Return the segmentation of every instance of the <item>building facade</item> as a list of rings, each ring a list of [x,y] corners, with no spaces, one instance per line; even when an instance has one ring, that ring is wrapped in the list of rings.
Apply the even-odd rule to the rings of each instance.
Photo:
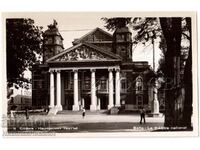
[[[73,41],[73,46],[67,49],[63,49],[63,39],[58,30],[56,21],[43,33],[44,43],[44,50],[43,63],[34,65],[32,69],[32,101],[34,107],[48,107],[52,109],[56,109],[57,111],[68,110],[78,111],[83,107],[88,110],[95,111],[105,109],[110,109],[114,107],[118,107],[127,110],[137,110],[141,107],[145,107],[150,110],[152,98],[152,88],[149,84],[152,77],[153,73],[148,64],[148,62],[134,62],[132,56],[132,34],[126,25],[116,29],[113,35],[110,34],[98,27],[80,38]]]
[[[10,112],[10,110],[17,110],[15,111],[21,110],[25,110],[27,108],[31,108],[32,104],[31,89],[31,84],[25,83],[23,83],[23,87],[16,88],[15,85],[16,87],[15,83],[14,86],[7,88],[7,98],[8,108],[8,112]]]

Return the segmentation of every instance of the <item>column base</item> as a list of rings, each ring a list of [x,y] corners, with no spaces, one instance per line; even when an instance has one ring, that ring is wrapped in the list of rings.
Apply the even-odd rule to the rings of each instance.
[[[48,116],[53,116],[57,114],[58,110],[54,107],[52,108],[50,108],[48,114]]]
[[[62,110],[62,105],[56,105],[55,107],[58,111],[62,111],[63,109]]]
[[[96,111],[97,109],[95,105],[90,105],[90,111]]]
[[[154,100],[152,103],[152,107],[151,111],[152,109],[151,113],[155,114],[159,114],[159,104],[158,100]]]
[[[51,109],[55,107],[51,105],[50,106],[49,104],[49,109]]]
[[[72,110],[75,111],[79,111],[79,105],[73,105]]]
[[[101,108],[101,101],[99,97],[97,100],[97,110],[100,110]]]
[[[100,105],[97,105],[97,110],[100,110]]]
[[[121,104],[116,104],[115,107],[121,107]]]
[[[82,100],[82,104],[81,102],[82,105],[82,108],[85,108],[85,102],[84,98],[80,99]]]
[[[108,110],[112,108],[114,105],[108,105]]]

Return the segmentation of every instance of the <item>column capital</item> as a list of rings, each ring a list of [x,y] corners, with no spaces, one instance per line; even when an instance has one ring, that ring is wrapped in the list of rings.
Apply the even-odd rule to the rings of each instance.
[[[73,69],[73,72],[78,72],[78,69]]]
[[[60,73],[62,71],[58,69],[55,70],[56,73]]]
[[[57,71],[58,70],[54,68],[50,68],[49,71],[51,73],[53,73]]]
[[[115,69],[113,67],[109,67],[108,70],[110,72],[111,72]]]
[[[49,70],[49,73],[54,73],[54,70]]]
[[[90,69],[91,72],[95,72],[96,70],[97,69],[92,69],[94,68]]]
[[[120,72],[120,67],[116,67],[115,70],[116,72]]]

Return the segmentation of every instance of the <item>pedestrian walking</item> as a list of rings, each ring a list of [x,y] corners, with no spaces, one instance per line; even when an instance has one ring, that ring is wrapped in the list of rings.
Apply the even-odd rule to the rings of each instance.
[[[26,117],[27,121],[29,118],[29,111],[27,107],[26,109],[25,113]]]
[[[142,120],[144,120],[144,125],[146,123],[145,118],[145,109],[142,107],[140,110],[140,124],[142,124]]]
[[[85,115],[85,108],[83,106],[82,112],[82,116],[84,119]]]

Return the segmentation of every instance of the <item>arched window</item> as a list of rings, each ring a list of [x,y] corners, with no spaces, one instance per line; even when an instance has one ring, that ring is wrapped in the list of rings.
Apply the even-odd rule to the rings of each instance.
[[[141,76],[139,76],[138,78],[137,76],[136,83],[136,93],[139,93],[143,91],[143,81]]]

